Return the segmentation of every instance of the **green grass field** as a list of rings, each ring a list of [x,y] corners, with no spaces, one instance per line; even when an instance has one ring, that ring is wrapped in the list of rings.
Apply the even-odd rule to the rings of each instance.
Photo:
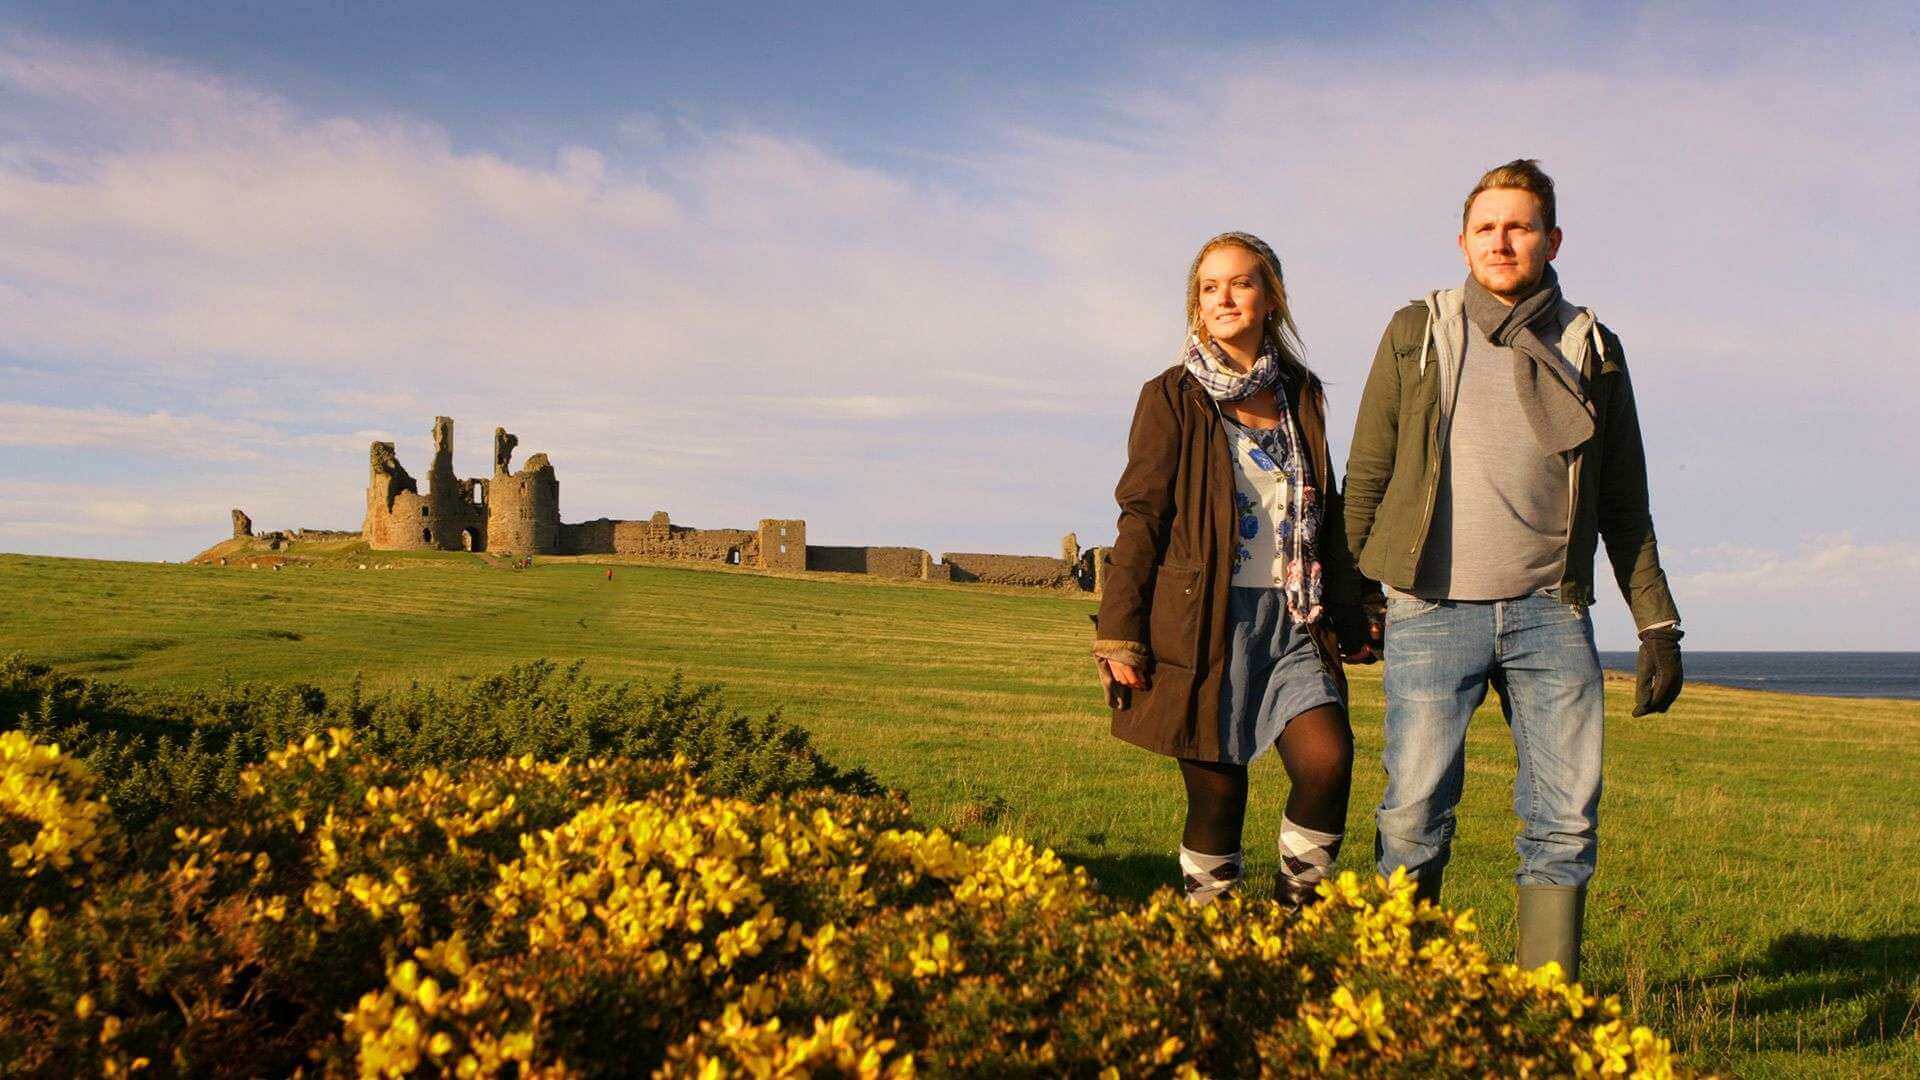
[[[1110,891],[1136,897],[1172,880],[1183,797],[1172,763],[1111,739],[1088,655],[1088,598],[833,577],[620,565],[609,583],[603,565],[560,560],[513,572],[479,556],[448,554],[359,571],[354,550],[342,544],[318,564],[282,571],[0,556],[0,654],[18,652],[75,673],[138,685],[190,687],[229,677],[342,687],[359,674],[370,687],[488,672],[528,658],[583,659],[595,674],[653,678],[674,670],[725,685],[730,702],[754,712],[777,708],[807,727],[836,762],[863,765],[912,796],[920,819],[969,834],[1016,831],[1088,866]],[[1631,720],[1623,683],[1612,684],[1600,869],[1590,896],[1585,978],[1665,1033],[1700,1066],[1745,1076],[1920,1074],[1920,703],[1785,697],[1693,685],[1669,715]],[[1514,818],[1509,806],[1513,751],[1496,709],[1477,718],[1446,903],[1476,909],[1490,945],[1510,949]],[[1358,766],[1343,868],[1369,868],[1382,709],[1378,667],[1354,672]],[[1250,882],[1270,879],[1286,776],[1271,756],[1257,765],[1247,839]]]

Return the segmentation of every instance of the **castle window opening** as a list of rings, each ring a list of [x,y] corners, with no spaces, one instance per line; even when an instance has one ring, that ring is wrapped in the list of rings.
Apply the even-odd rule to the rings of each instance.
[[[476,550],[476,537],[475,530],[471,528],[461,530],[462,544],[463,550],[470,552]]]
[[[741,550],[737,547],[729,549],[726,560],[729,565],[741,565]]]
[[[421,506],[421,515],[424,519],[430,517],[431,511],[431,506]]]
[[[782,555],[787,554],[787,545],[780,544],[778,553]]]
[[[430,527],[422,530],[422,542],[432,542],[432,536]]]
[[[785,539],[788,534],[787,528],[783,526],[779,528],[779,534],[780,538]],[[782,548],[782,552],[784,553],[784,548]]]

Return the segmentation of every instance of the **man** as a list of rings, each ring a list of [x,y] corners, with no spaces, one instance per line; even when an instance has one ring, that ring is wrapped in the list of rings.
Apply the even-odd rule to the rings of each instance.
[[[1681,690],[1679,617],[1658,558],[1635,403],[1620,342],[1592,313],[1563,300],[1551,263],[1561,246],[1553,183],[1534,160],[1516,160],[1487,172],[1468,196],[1458,242],[1470,274],[1463,287],[1432,293],[1394,315],[1379,346],[1361,402],[1346,475],[1346,528],[1362,572],[1387,586],[1385,657],[1387,787],[1377,814],[1376,855],[1383,875],[1403,866],[1416,876],[1422,896],[1437,899],[1464,779],[1464,743],[1469,717],[1495,687],[1518,753],[1513,805],[1520,818],[1516,962],[1529,969],[1556,960],[1568,978],[1576,978],[1585,887],[1594,869],[1601,776],[1603,683],[1589,614],[1596,540],[1603,542],[1641,637],[1635,716],[1666,711]]]

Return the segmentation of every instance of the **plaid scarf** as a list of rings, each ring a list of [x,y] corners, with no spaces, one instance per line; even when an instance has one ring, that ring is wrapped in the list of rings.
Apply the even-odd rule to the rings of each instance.
[[[1192,334],[1182,356],[1185,367],[1215,403],[1241,401],[1264,389],[1272,389],[1281,419],[1282,450],[1273,463],[1286,474],[1290,496],[1280,521],[1273,522],[1276,538],[1288,556],[1282,561],[1282,576],[1273,583],[1284,591],[1289,614],[1302,625],[1317,621],[1323,613],[1322,566],[1317,554],[1317,537],[1323,512],[1301,446],[1301,438],[1280,372],[1280,359],[1271,338],[1264,339],[1260,354],[1245,374],[1234,371],[1217,353]]]
[[[1240,401],[1277,382],[1280,371],[1279,357],[1271,337],[1263,337],[1261,349],[1247,373],[1236,372],[1219,354],[1216,346],[1203,344],[1197,334],[1190,334],[1183,357],[1186,368],[1215,401]]]

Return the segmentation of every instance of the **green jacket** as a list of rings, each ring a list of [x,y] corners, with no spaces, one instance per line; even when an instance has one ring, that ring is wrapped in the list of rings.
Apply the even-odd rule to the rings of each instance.
[[[1436,291],[1394,314],[1380,342],[1361,400],[1345,478],[1345,525],[1350,546],[1366,576],[1401,590],[1411,590],[1428,537],[1465,346],[1464,289]],[[1561,352],[1581,372],[1595,410],[1595,436],[1568,454],[1571,512],[1566,563],[1557,596],[1568,604],[1593,604],[1593,559],[1598,540],[1604,540],[1617,580],[1639,630],[1677,622],[1679,615],[1660,564],[1650,512],[1644,453],[1632,389],[1620,340],[1587,310],[1563,302]]]

